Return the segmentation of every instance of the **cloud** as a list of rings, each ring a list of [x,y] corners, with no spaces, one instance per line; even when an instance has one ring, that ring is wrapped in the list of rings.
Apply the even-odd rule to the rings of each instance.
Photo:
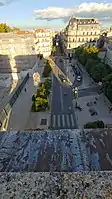
[[[75,15],[77,17],[95,17],[105,21],[110,19],[111,18],[112,20],[112,3],[94,3],[90,2],[92,3],[83,3],[72,8],[67,8],[53,7],[49,7],[45,9],[37,10],[34,11],[35,17],[37,19],[46,20],[50,20],[61,19],[65,21],[69,19],[71,17],[69,16]]]
[[[13,2],[14,1],[16,0],[0,0],[0,6],[4,6]]]

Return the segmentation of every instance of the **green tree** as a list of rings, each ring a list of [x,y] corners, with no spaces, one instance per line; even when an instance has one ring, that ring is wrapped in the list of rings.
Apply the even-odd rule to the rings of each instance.
[[[11,30],[16,31],[20,31],[20,29],[16,27],[12,27],[14,28]]]
[[[107,77],[108,73],[107,69],[106,69],[104,64],[100,63],[92,67],[91,68],[90,73],[92,77],[93,77],[96,82],[102,82],[102,80],[106,75]]]
[[[93,129],[100,128],[104,128],[105,126],[103,121],[97,121],[93,122],[89,122],[84,125],[84,128],[87,129]]]
[[[5,23],[1,23],[0,26],[0,32],[3,33],[11,32],[13,30]]]
[[[56,46],[52,46],[52,53],[54,54],[56,51]]]
[[[112,74],[109,74],[108,76],[104,78],[102,82],[103,84],[103,86],[104,92],[110,101],[112,102]]]
[[[38,107],[39,110],[46,110],[46,109],[48,106],[48,100],[40,97],[38,97],[36,103]]]
[[[44,85],[46,90],[50,90],[51,88],[51,81],[52,80],[48,79],[44,82]]]
[[[43,77],[49,77],[52,70],[50,65],[49,62],[50,61],[47,61],[45,66],[44,69],[43,73]]]

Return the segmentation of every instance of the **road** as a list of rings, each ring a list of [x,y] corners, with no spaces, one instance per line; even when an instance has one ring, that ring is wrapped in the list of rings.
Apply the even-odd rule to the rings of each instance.
[[[77,128],[77,126],[74,111],[72,100],[73,99],[73,95],[71,87],[66,85],[66,84],[60,82],[54,74],[53,75],[52,95],[51,112],[51,121],[50,128],[53,129],[73,129]],[[56,60],[56,63],[63,72],[65,73],[64,65],[63,62],[60,62],[60,58],[61,57],[57,56],[55,62]],[[60,55],[59,53],[59,49],[57,49],[58,55]],[[70,111],[69,108],[69,107],[71,107]],[[66,93],[66,95],[63,94]]]
[[[92,86],[94,87],[90,87],[83,89],[79,89],[78,92],[78,96],[81,97],[93,95],[94,93],[98,93],[102,91],[100,91],[101,87],[99,86]]]

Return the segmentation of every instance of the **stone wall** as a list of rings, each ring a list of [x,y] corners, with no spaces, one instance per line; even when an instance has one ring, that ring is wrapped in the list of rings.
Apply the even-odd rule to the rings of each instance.
[[[36,57],[35,47],[33,35],[18,35],[14,33],[0,33],[0,73],[21,72],[19,71],[31,69],[35,63],[37,58]]]

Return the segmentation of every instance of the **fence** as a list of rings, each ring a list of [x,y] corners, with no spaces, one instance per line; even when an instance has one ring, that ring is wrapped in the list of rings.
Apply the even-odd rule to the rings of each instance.
[[[0,130],[3,130],[7,128],[8,124],[8,118],[10,111],[11,111],[14,104],[22,90],[27,81],[28,81],[29,77],[29,73],[28,73],[23,80],[19,86],[14,91],[10,96],[8,101],[4,106],[0,113]]]

